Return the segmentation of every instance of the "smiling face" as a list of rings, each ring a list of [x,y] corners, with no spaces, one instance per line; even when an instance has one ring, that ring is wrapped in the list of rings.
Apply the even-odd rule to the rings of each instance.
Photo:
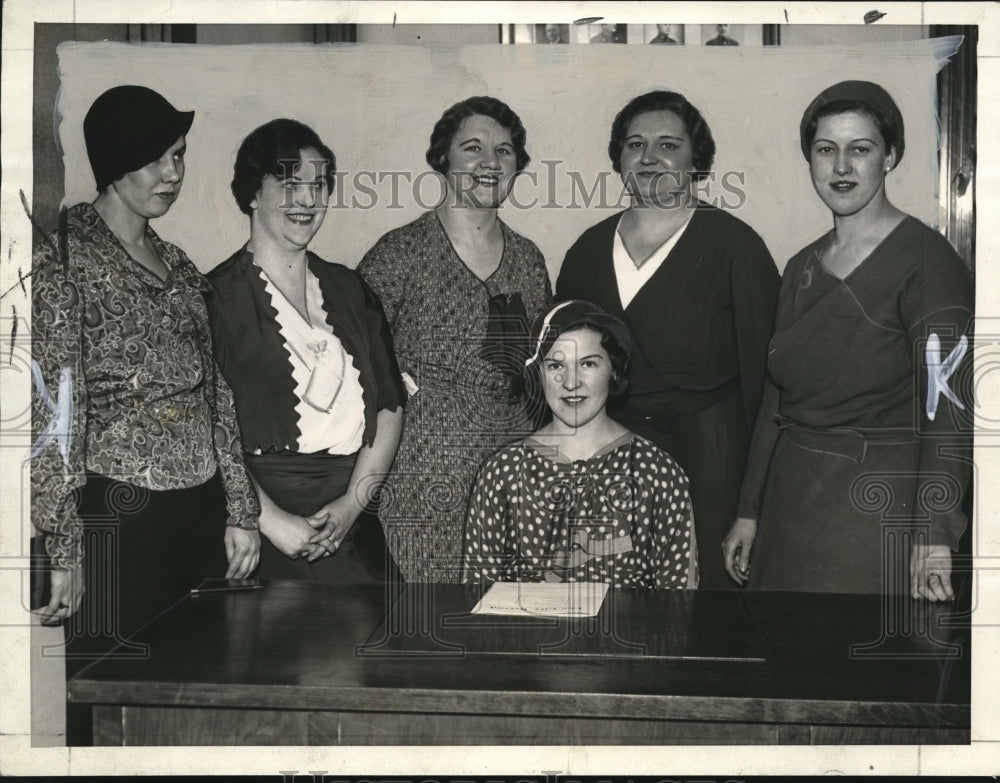
[[[184,157],[186,150],[185,136],[182,136],[157,159],[137,170],[127,173],[110,185],[120,201],[131,211],[142,218],[149,219],[159,217],[166,213],[179,194],[185,173]]]
[[[678,206],[689,193],[693,163],[693,145],[684,122],[677,114],[667,109],[638,114],[628,125],[620,159],[621,174],[626,187],[638,203],[653,206]]]
[[[593,328],[581,327],[566,332],[555,341],[542,362],[542,387],[545,398],[555,420],[572,429],[582,427],[604,413],[613,374],[612,364],[609,355],[601,343],[601,333]]]
[[[498,207],[507,196],[516,173],[516,153],[510,132],[494,119],[484,115],[473,115],[463,120],[451,141],[446,155],[448,187],[460,203],[476,207]]]
[[[250,205],[252,209],[251,224],[251,241],[255,248],[265,245],[281,251],[305,249],[320,228],[325,217],[329,194],[325,175],[327,163],[317,149],[309,147],[301,150],[298,162],[287,173],[287,177],[282,179],[270,174],[264,176],[260,189]]]
[[[835,216],[844,217],[879,208],[885,198],[885,175],[895,164],[895,150],[886,150],[884,140],[874,120],[864,112],[846,112],[820,118],[810,152],[810,172],[815,191]]]

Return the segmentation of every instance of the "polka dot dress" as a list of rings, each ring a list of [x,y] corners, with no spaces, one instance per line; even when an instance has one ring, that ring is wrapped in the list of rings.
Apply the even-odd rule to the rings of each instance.
[[[620,587],[669,588],[695,587],[697,582],[696,554],[687,477],[670,456],[648,441],[630,432],[590,459],[568,462],[555,450],[529,438],[503,449],[484,464],[471,496],[464,547],[465,555],[463,582],[522,581],[606,581]]]

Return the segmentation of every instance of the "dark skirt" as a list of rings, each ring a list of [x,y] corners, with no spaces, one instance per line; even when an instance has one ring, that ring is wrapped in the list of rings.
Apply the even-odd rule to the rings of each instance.
[[[85,590],[80,608],[64,625],[66,640],[66,667],[67,679],[92,662],[105,655],[155,617],[185,597],[189,591],[207,577],[224,577],[227,567],[224,539],[227,514],[219,473],[207,482],[191,488],[161,491],[151,490],[91,473],[80,493],[79,513],[83,526],[83,538]],[[67,721],[67,743],[73,745],[90,744],[89,709],[71,709]],[[142,648],[127,643],[113,654],[132,658],[144,656]]]
[[[750,589],[841,593],[892,594],[908,593],[908,563],[913,534],[919,532],[919,518],[916,473],[912,467],[918,464],[919,443],[873,443],[862,437],[826,435],[786,428],[781,434],[771,460],[751,560]]]
[[[671,456],[682,468],[688,477],[698,550],[699,589],[731,589],[737,586],[725,571],[722,543],[735,518],[749,441],[743,408],[743,399],[737,386],[730,393],[702,409],[691,412],[681,409],[675,396],[670,393],[631,395],[620,401],[611,401],[608,411],[610,416],[637,434],[651,441]],[[691,405],[691,394],[684,401],[686,406]]]
[[[380,583],[390,579],[399,580],[398,572],[388,552],[382,526],[373,510],[367,508],[358,518],[335,553],[310,562],[301,557],[293,559],[284,555],[262,535],[260,564],[255,576],[267,579],[317,580],[350,583]],[[285,454],[245,455],[247,468],[265,493],[283,510],[301,516],[309,516],[346,492],[356,461],[356,454],[344,455],[283,453]]]

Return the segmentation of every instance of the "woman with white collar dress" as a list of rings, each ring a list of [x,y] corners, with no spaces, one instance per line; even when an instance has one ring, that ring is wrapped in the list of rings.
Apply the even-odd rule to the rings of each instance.
[[[235,161],[232,191],[241,210],[251,218],[249,243],[208,274],[213,291],[209,301],[216,358],[233,390],[247,466],[262,499],[260,577],[351,582],[383,581],[391,570],[380,525],[366,510],[393,460],[402,423],[404,395],[387,325],[377,298],[356,272],[318,257],[307,249],[324,221],[335,173],[335,156],[310,127],[291,119],[276,119],[254,130],[242,143]]]

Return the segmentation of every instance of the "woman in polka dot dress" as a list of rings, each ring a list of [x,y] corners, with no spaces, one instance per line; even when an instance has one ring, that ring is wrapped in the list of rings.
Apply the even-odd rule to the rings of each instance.
[[[497,452],[482,468],[471,496],[466,530],[463,582],[525,581],[605,581],[619,587],[690,588],[697,587],[697,553],[687,476],[666,452],[607,417],[607,397],[624,393],[631,347],[627,329],[621,321],[588,302],[573,300],[554,306],[535,326],[532,344],[536,349],[524,366],[528,390],[534,396],[544,396],[553,419],[534,434]]]

